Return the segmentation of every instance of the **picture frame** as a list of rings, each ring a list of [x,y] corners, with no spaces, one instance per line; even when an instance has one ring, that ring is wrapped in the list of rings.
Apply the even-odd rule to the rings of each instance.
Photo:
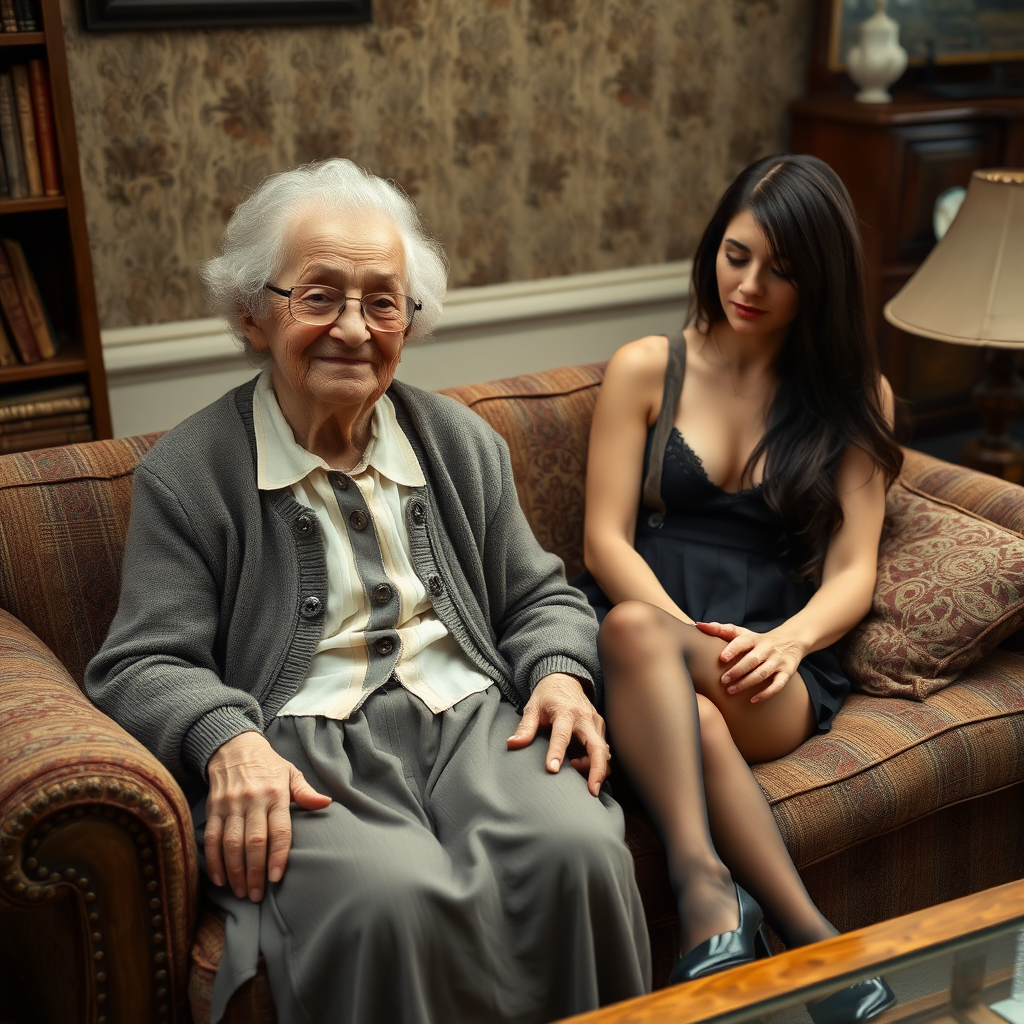
[[[928,63],[930,48],[937,65],[962,64],[981,64],[1006,61],[1024,60],[1024,6],[1016,0],[974,0],[969,12],[938,0],[889,0],[887,13],[900,24],[900,43],[907,50],[911,67]],[[858,26],[875,12],[875,0],[828,0],[831,6],[828,36],[827,70],[838,74],[846,70],[845,56],[858,40]]]
[[[85,25],[87,29],[95,31],[229,27],[371,22],[371,0],[83,0]]]

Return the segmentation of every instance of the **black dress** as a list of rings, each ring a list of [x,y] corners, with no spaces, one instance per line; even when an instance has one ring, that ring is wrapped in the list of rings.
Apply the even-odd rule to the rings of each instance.
[[[793,579],[790,565],[780,555],[782,524],[765,500],[760,486],[729,493],[711,482],[699,458],[672,423],[681,390],[685,353],[681,338],[673,340],[674,371],[671,362],[659,422],[649,430],[644,461],[644,493],[637,519],[634,545],[674,601],[694,620],[732,623],[763,633],[781,624],[805,606],[816,590],[814,583]],[[798,667],[812,702],[819,731],[827,731],[851,687],[831,649],[827,648],[808,654]],[[601,620],[612,605],[588,572],[577,581]]]

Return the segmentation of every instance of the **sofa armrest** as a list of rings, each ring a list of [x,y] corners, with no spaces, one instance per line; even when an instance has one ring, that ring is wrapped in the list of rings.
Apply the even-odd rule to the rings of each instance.
[[[186,987],[191,939],[197,913],[198,869],[190,812],[185,797],[169,773],[147,750],[89,702],[50,650],[19,620],[0,609],[0,931],[12,936],[24,959],[25,985],[40,992],[54,987],[53,961],[68,957],[59,985],[74,981],[81,989],[72,997],[84,1019],[131,1022],[188,1020]],[[50,949],[46,962],[37,962]]]
[[[913,450],[904,449],[905,462],[902,479],[911,487],[980,516],[1004,528],[1024,535],[1024,488],[993,476],[943,461]]]

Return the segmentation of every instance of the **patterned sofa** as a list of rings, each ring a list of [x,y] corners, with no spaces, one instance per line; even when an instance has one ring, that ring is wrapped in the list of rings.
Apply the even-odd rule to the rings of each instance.
[[[126,1022],[208,1020],[208,997],[223,934],[217,918],[203,908],[187,806],[177,785],[148,752],[86,701],[79,688],[85,664],[101,642],[115,608],[134,466],[156,439],[156,435],[0,457],[0,1018],[16,1021]],[[1012,649],[1015,637],[962,674],[956,683],[920,701],[853,694],[827,737],[811,739],[787,758],[755,768],[796,861],[817,903],[841,929],[851,929],[1024,876],[1024,656]],[[586,437],[602,367],[574,367],[450,391],[491,422],[510,442],[522,503],[542,543],[563,557],[570,575],[580,570]],[[904,478],[916,491],[973,512],[1017,534],[1024,532],[1024,490],[914,453],[908,453]],[[649,921],[657,981],[663,983],[676,953],[673,903],[657,834],[642,811],[630,807],[627,832]],[[275,1020],[262,972],[233,999],[228,1019],[248,1023]]]

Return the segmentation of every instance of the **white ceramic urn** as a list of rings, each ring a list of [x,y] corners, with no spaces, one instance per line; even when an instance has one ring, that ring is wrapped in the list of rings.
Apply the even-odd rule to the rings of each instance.
[[[861,90],[856,96],[856,100],[866,103],[892,103],[892,98],[887,90],[905,71],[908,59],[906,50],[899,45],[899,24],[886,14],[886,0],[875,0],[875,13],[861,24],[859,31],[860,44],[851,48],[847,56],[847,67],[849,75]]]

